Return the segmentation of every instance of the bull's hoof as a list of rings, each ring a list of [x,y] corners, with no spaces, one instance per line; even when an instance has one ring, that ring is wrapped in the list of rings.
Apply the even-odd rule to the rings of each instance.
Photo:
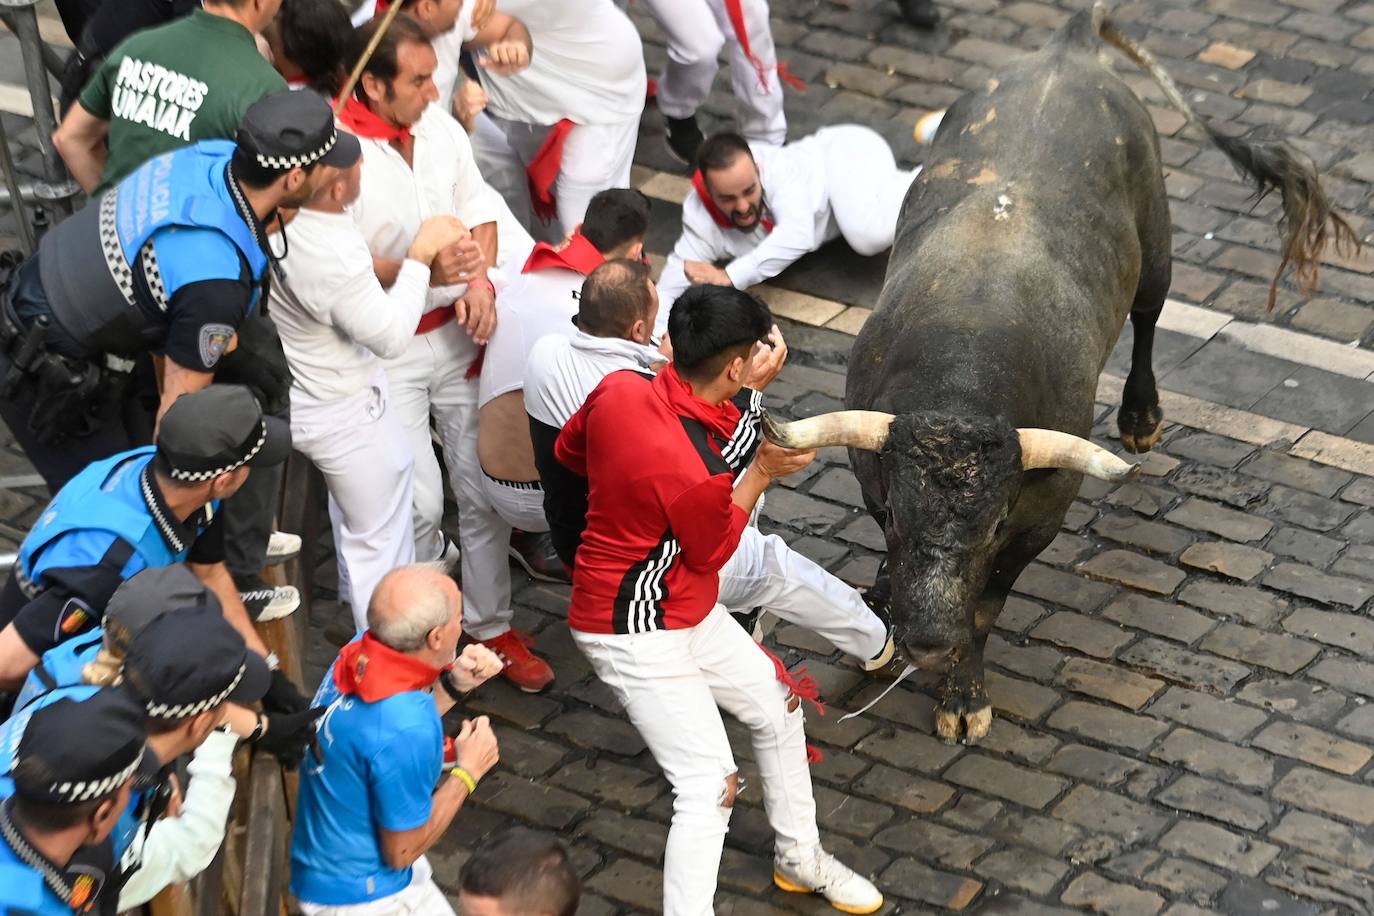
[[[935,711],[935,724],[938,737],[947,744],[961,743],[968,745],[976,744],[989,733],[993,719],[993,713],[990,705],[985,705],[980,708],[964,712],[949,710],[938,706]]]
[[[1123,406],[1118,414],[1118,425],[1121,443],[1130,453],[1142,453],[1151,450],[1160,440],[1163,429],[1163,411],[1159,405],[1155,404],[1144,410],[1131,409]]]

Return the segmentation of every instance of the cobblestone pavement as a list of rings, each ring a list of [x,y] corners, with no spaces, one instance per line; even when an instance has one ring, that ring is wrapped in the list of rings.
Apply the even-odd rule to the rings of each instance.
[[[807,726],[826,759],[813,769],[823,835],[830,849],[875,878],[891,900],[885,912],[1257,914],[1374,913],[1374,508],[1374,365],[1374,291],[1369,258],[1333,259],[1316,296],[1285,290],[1275,315],[1264,314],[1265,286],[1276,256],[1272,201],[1253,209],[1222,157],[1186,134],[1145,77],[1121,70],[1153,108],[1163,141],[1176,233],[1175,283],[1155,359],[1171,424],[1138,482],[1114,490],[1088,480],[1054,544],[1023,574],[988,646],[988,684],[999,718],[980,747],[947,746],[932,737],[930,681],[907,682],[859,719],[836,721],[885,687],[808,632],[771,626],[766,643],[819,680],[830,709]],[[480,690],[469,709],[498,720],[503,759],[433,857],[440,882],[452,888],[460,864],[485,835],[514,820],[554,829],[568,840],[589,887],[585,914],[655,912],[660,899],[661,855],[672,799],[650,756],[570,642],[564,621],[567,589],[532,584],[517,575],[517,625],[530,630],[559,673],[552,690],[532,697],[498,683]],[[1277,125],[1325,168],[1328,186],[1366,232],[1374,156],[1374,4],[1348,0],[1146,0],[1117,6],[1115,15],[1166,64],[1201,111],[1238,126]],[[904,157],[917,158],[908,131],[920,112],[947,104],[1014,52],[1036,47],[1081,0],[1054,5],[986,0],[942,3],[947,26],[927,36],[897,23],[888,0],[773,0],[779,53],[811,87],[787,98],[794,136],[838,120],[880,128]],[[882,280],[883,263],[832,246],[776,279],[767,295],[784,322],[794,359],[767,394],[769,408],[798,417],[838,407],[848,346]],[[764,525],[852,583],[869,583],[883,547],[881,533],[863,513],[844,453],[829,449],[812,467],[769,494]],[[720,913],[832,912],[826,905],[771,888],[768,831],[746,740],[731,726],[748,789],[736,809],[721,871]],[[659,144],[657,113],[646,113],[636,181],[655,197],[660,217],[650,248],[661,255],[672,243],[681,185]],[[46,498],[12,448],[0,452],[0,545],[21,537]],[[347,617],[322,590],[314,611],[309,666],[317,676],[344,635]],[[1109,361],[1095,434],[1107,446],[1124,363]],[[653,29],[635,9],[652,67],[663,59]],[[708,108],[723,117],[732,105],[723,79]]]

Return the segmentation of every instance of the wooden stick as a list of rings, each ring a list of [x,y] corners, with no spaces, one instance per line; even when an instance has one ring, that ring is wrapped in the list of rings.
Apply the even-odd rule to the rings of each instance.
[[[392,0],[391,6],[384,15],[381,24],[372,37],[364,51],[356,63],[336,101],[334,112],[337,116],[352,93],[367,64],[384,35],[401,11],[402,0]]]

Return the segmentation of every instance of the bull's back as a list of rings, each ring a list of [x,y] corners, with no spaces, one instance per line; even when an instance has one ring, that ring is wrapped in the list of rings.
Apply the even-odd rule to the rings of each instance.
[[[902,208],[885,284],[873,315],[857,339],[850,358],[848,406],[894,410],[984,410],[1070,430],[1081,422],[1068,405],[1091,387],[1129,309],[1140,274],[1142,237],[1167,211],[1155,133],[1149,115],[1130,89],[1099,60],[1095,40],[1089,48],[1057,41],[1003,69],[952,105]],[[998,365],[996,379],[964,367]]]

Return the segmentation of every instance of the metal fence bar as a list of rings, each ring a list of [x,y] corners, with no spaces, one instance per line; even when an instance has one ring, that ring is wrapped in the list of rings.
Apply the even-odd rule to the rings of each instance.
[[[27,86],[31,97],[36,135],[42,155],[44,180],[34,185],[35,195],[42,201],[41,206],[48,212],[49,224],[54,224],[72,212],[73,200],[80,190],[76,182],[71,179],[51,139],[56,123],[44,52],[45,46],[40,35],[36,9],[38,0],[0,0],[0,7],[5,9],[7,23],[18,38],[24,63]]]

